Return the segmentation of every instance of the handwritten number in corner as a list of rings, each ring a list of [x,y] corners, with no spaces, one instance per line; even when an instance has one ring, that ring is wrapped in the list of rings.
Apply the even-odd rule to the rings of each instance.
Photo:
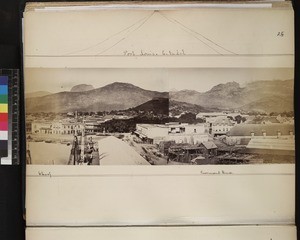
[[[277,33],[277,37],[284,37],[284,31],[280,31]]]

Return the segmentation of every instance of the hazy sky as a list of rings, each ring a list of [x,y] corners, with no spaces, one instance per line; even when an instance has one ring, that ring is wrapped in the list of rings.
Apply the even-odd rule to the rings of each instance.
[[[125,50],[138,52],[142,50],[156,52],[180,49],[184,49],[186,54],[216,54],[216,51],[228,54],[228,51],[221,50],[216,44],[237,54],[293,54],[294,50],[293,43],[294,39],[293,16],[293,9],[281,11],[277,9],[259,9],[251,8],[245,9],[205,8],[198,8],[194,9],[168,10],[155,11],[151,10],[116,10],[110,11],[106,10],[84,11],[51,11],[44,14],[32,11],[26,13],[25,30],[25,55],[62,55],[66,54],[93,55],[122,55]],[[278,31],[284,32],[284,37],[277,38]]]
[[[261,80],[285,80],[294,78],[294,69],[270,69],[263,68],[261,69],[239,69],[241,68],[227,69],[214,68],[206,69],[121,69],[57,69],[35,68],[29,69],[27,68],[25,72],[25,92],[47,91],[52,93],[64,91],[68,91],[74,86],[80,84],[90,84],[97,88],[101,87],[114,82],[123,82],[130,83],[145,89],[158,91],[181,90],[185,89],[196,90],[200,92],[204,92],[210,89],[217,84],[235,81],[243,85],[250,81]]]

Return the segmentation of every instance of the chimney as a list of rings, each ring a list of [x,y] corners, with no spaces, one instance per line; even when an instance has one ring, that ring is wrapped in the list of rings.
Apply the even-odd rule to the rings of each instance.
[[[281,131],[279,129],[277,132],[277,138],[280,138],[281,136]]]

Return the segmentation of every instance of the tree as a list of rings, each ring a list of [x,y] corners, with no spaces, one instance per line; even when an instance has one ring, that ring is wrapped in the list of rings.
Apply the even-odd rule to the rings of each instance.
[[[268,115],[271,116],[277,116],[279,114],[276,112],[272,112]]]
[[[190,123],[194,123],[196,119],[196,115],[193,113],[187,112],[189,113],[182,114],[179,119],[180,122]]]
[[[236,117],[234,118],[237,123],[240,124],[242,120],[242,116],[240,115],[236,115],[238,116],[234,116]]]

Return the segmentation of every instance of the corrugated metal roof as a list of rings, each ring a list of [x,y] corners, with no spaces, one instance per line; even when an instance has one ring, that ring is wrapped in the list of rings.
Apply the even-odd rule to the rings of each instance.
[[[238,124],[231,128],[231,130],[226,134],[229,136],[251,136],[252,131],[253,132],[255,136],[263,136],[263,132],[266,132],[266,136],[277,136],[279,130],[281,133],[281,135],[289,135],[290,131],[294,132],[294,125],[292,124],[282,124],[278,123],[280,124]]]
[[[249,143],[246,147],[246,148],[251,149],[263,149],[274,150],[278,150],[295,151],[295,143],[294,139],[290,139],[264,138],[252,138]]]
[[[117,138],[112,136],[109,136],[98,141],[100,160],[100,165],[151,165],[142,157],[131,147],[128,144]]]
[[[202,143],[206,149],[216,149],[217,147],[215,143],[211,141],[207,141],[209,142],[204,142]]]

